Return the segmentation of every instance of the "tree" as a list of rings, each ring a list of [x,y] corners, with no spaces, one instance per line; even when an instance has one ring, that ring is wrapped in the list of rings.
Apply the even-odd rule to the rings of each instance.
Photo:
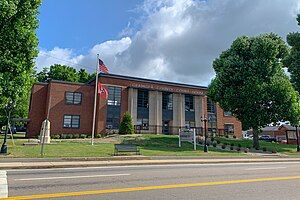
[[[55,65],[50,66],[50,69],[48,73],[48,78],[54,79],[56,80],[60,80],[73,82],[77,82],[78,80],[78,76],[77,72],[75,68],[64,65],[57,64],[53,64]]]
[[[43,70],[36,74],[36,78],[38,82],[46,82],[49,78],[49,74],[48,76],[49,70],[49,68],[45,67],[44,66]]]
[[[17,115],[20,117],[27,117],[30,88],[34,80],[34,69],[33,71],[34,64],[34,60],[38,52],[37,46],[38,42],[35,31],[38,26],[38,22],[37,18],[38,8],[41,2],[40,0],[2,0],[0,3],[0,79],[0,125],[6,124],[3,110],[7,103],[13,100],[16,104],[16,109],[13,115]]]
[[[292,32],[294,33],[289,33],[287,36],[287,42],[291,47],[290,54],[285,58],[283,62],[285,67],[289,70],[288,71],[290,74],[291,81],[295,89],[299,92],[300,92],[300,33],[298,32]],[[300,25],[300,17],[299,13],[297,17],[298,25]]]
[[[132,118],[129,112],[126,112],[123,117],[122,121],[119,128],[119,134],[133,134],[134,132],[134,127],[132,122]]]
[[[236,39],[228,50],[222,52],[219,58],[215,59],[213,63],[213,67],[216,73],[216,77],[212,81],[208,88],[208,95],[213,101],[218,102],[223,109],[232,112],[242,123],[244,129],[253,128],[253,146],[259,148],[258,135],[261,128],[273,122],[284,121],[289,121],[293,122],[298,120],[299,112],[299,100],[298,93],[294,89],[283,69],[282,59],[286,56],[288,52],[285,44],[280,37],[274,34],[266,34],[255,37],[248,37],[244,36]]]
[[[78,82],[85,83],[89,81],[90,79],[91,81],[92,75],[88,73],[85,69],[80,69],[77,74],[78,74]]]
[[[77,72],[75,68],[69,66],[57,64],[53,64],[55,65],[51,65],[50,68],[46,67],[43,68],[43,70],[36,74],[36,80],[40,82],[45,82],[50,79],[65,81],[76,82],[86,83],[87,82],[93,78],[95,77],[95,73],[91,74],[88,73],[85,69],[81,69]]]

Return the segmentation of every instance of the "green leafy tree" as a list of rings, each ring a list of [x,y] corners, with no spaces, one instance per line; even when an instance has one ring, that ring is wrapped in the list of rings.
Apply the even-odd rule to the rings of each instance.
[[[75,68],[69,66],[57,64],[55,64],[48,67],[44,67],[43,70],[36,74],[36,80],[40,82],[45,82],[50,79],[66,81],[74,82],[78,82],[85,83],[95,77],[95,73],[91,74],[88,73],[85,69],[81,69],[77,72]]]
[[[54,79],[56,80],[60,80],[74,82],[78,82],[78,75],[76,69],[72,67],[64,65],[57,64],[53,64],[55,65],[50,66],[50,69],[48,74],[48,78]]]
[[[78,74],[78,82],[85,83],[89,81],[90,79],[91,81],[91,76],[93,75],[91,75],[84,69],[80,69],[77,74]]]
[[[45,67],[44,66],[43,70],[36,74],[36,78],[38,82],[46,82],[49,78],[49,74],[48,76],[49,70],[49,68]]]
[[[259,148],[258,134],[262,127],[274,122],[283,121],[289,121],[293,122],[298,120],[299,112],[299,100],[298,93],[294,89],[283,69],[282,59],[288,54],[286,45],[282,39],[274,34],[266,34],[255,37],[248,37],[244,36],[236,39],[228,50],[224,51],[213,63],[213,67],[216,73],[216,77],[212,81],[208,89],[208,95],[213,101],[218,102],[223,109],[230,111],[241,121],[244,129],[253,128],[253,146]]]
[[[295,89],[299,92],[300,92],[300,33],[298,32],[292,32],[294,33],[289,33],[287,36],[287,42],[291,47],[290,53],[284,60],[284,66],[287,67],[287,68],[290,73],[290,75],[291,81]],[[298,25],[300,25],[300,15],[297,16]]]
[[[16,109],[13,115],[17,115],[19,117],[27,117],[30,88],[34,80],[34,69],[33,71],[34,64],[34,60],[38,52],[37,46],[38,42],[35,31],[38,26],[37,13],[38,15],[38,9],[41,2],[40,0],[1,0],[0,3],[0,121],[0,125],[5,124],[4,120],[5,120],[3,109],[8,102],[13,101],[16,103]]]
[[[132,118],[129,112],[126,112],[123,117],[122,121],[119,128],[119,134],[133,134],[134,132],[134,127],[132,122]]]

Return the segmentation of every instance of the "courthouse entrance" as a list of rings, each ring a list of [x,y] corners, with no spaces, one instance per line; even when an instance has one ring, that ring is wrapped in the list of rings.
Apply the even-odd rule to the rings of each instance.
[[[162,126],[163,125],[162,129],[162,133],[165,134],[169,134],[170,128],[169,126],[170,122],[169,120],[163,120]]]

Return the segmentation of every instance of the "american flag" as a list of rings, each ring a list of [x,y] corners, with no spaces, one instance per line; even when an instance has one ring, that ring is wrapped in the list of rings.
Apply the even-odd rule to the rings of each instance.
[[[109,72],[108,68],[106,66],[102,60],[100,58],[99,60],[99,68],[100,72],[102,72],[108,74]]]
[[[99,82],[98,85],[98,93],[100,96],[100,98],[107,99],[108,99],[108,91],[106,87],[104,86]]]

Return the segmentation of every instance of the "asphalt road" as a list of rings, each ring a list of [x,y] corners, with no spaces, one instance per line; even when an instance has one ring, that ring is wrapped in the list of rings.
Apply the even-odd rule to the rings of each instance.
[[[83,168],[47,169],[7,170],[8,196],[12,199],[33,199],[34,197],[40,199],[47,199],[52,196],[55,199],[110,199],[108,200],[133,199],[153,200],[160,199],[206,199],[210,200],[223,199],[241,199],[246,200],[250,199],[279,200],[300,200],[300,162],[280,163],[256,163],[234,164],[200,164],[143,166],[97,167]],[[21,198],[18,196],[27,196]]]

